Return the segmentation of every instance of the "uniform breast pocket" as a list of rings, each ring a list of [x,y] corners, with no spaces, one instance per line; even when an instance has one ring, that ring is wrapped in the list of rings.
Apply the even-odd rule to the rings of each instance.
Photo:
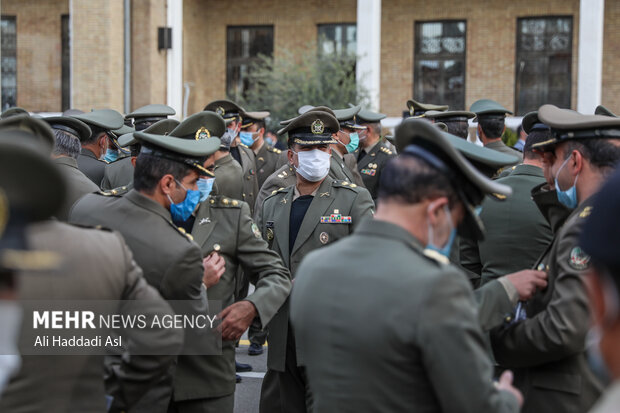
[[[320,245],[326,245],[330,243],[334,242],[350,234],[350,224],[341,224],[319,224],[314,234],[317,240]]]

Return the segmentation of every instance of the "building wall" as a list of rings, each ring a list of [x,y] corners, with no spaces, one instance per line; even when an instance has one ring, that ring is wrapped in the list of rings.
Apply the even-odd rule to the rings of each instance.
[[[61,83],[61,16],[69,13],[69,0],[48,0],[44,1],[30,0],[2,0],[1,5],[1,15],[16,16],[17,38],[17,105],[31,111],[60,111],[62,94]]]
[[[87,111],[94,109],[108,108],[123,112],[124,89],[123,66],[123,38],[124,34],[123,23],[123,0],[72,0],[72,107]]]
[[[193,82],[188,103],[188,114],[202,109],[211,100],[225,98],[226,88],[226,30],[228,25],[274,25],[274,51],[276,58],[283,49],[296,50],[305,53],[315,53],[317,38],[317,24],[347,22],[355,23],[357,0],[308,0],[302,3],[286,0],[261,0],[259,8],[256,1],[243,0],[232,3],[212,0],[184,0],[183,10],[184,26],[183,42],[184,82]]]
[[[616,113],[620,113],[620,75],[618,75],[617,69],[620,65],[620,0],[606,0],[605,4],[603,54],[603,72],[602,99],[601,103]]]
[[[131,53],[132,57],[131,94],[130,110],[132,111],[148,104],[157,103],[166,104],[167,66],[166,51],[158,51],[158,27],[166,27],[166,0],[132,0],[131,9],[131,30],[132,34]]]
[[[431,2],[419,0],[382,0],[381,52],[381,81],[380,104],[381,110],[390,116],[400,116],[406,108],[406,101],[413,96],[414,22],[450,19],[467,20],[466,47],[466,63],[465,104],[467,109],[476,100],[482,98],[494,99],[510,110],[514,110],[515,69],[516,49],[516,22],[518,17],[554,15],[573,15],[573,26],[572,107],[576,106],[579,15],[579,0],[529,0],[511,1],[473,0],[466,2],[456,2],[449,0],[436,0]]]

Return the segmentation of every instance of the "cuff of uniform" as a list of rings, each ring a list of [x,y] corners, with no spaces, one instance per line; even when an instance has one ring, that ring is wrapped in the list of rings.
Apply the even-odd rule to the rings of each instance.
[[[519,299],[519,295],[517,290],[515,286],[505,277],[501,277],[497,279],[502,285],[512,304],[516,305]]]

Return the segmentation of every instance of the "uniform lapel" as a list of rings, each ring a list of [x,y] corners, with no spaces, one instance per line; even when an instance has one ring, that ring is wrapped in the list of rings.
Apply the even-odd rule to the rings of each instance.
[[[367,152],[360,162],[358,164],[358,169],[360,169],[361,170],[363,166],[365,166],[370,162],[376,158],[376,153],[379,149],[381,146],[381,142],[377,142],[371,149],[371,150]]]
[[[321,215],[322,216],[330,215],[327,212],[335,199],[329,177],[327,177],[320,186],[315,195],[305,215],[299,230],[291,255],[293,255],[308,238],[313,232],[316,227],[320,222]]]
[[[267,155],[266,144],[262,144],[264,145],[261,147],[256,155],[256,169],[259,170],[265,165],[267,159]]]
[[[294,191],[293,187],[289,187],[287,191],[286,195],[276,204],[273,215],[270,216],[274,219],[278,219],[274,224],[274,234],[275,242],[277,242],[285,264],[289,268],[289,228],[291,209],[292,199]]]
[[[206,201],[202,202],[197,212],[193,227],[191,233],[196,243],[202,247],[206,242],[217,224],[217,220],[216,220],[210,216],[210,207],[209,203],[213,198],[209,197]]]

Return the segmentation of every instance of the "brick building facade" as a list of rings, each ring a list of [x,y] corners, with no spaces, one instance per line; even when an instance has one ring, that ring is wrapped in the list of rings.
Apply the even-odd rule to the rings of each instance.
[[[458,3],[448,0],[308,0],[302,4],[288,0],[242,0],[226,3],[208,0],[2,0],[3,34],[15,29],[15,39],[3,38],[3,105],[11,90],[16,90],[16,104],[34,112],[58,112],[70,106],[83,109],[110,107],[125,113],[148,103],[165,102],[174,106],[178,114],[197,112],[208,102],[225,96],[232,71],[244,72],[231,63],[231,42],[253,36],[255,29],[262,30],[262,41],[271,39],[270,47],[275,57],[284,50],[315,54],[321,27],[344,36],[355,26],[358,39],[371,34],[377,39],[377,45],[357,44],[357,52],[370,53],[370,62],[380,61],[372,71],[379,81],[370,89],[376,92],[374,106],[391,117],[401,116],[406,100],[416,95],[416,91],[431,87],[447,90],[457,84],[454,109],[467,108],[475,100],[483,97],[495,99],[508,108],[518,110],[521,89],[541,89],[540,96],[557,96],[558,79],[562,80],[564,105],[577,109],[588,90],[579,96],[581,82],[588,78],[589,66],[579,65],[584,48],[580,43],[583,6],[595,4],[605,10],[599,24],[602,35],[598,82],[600,94],[591,98],[620,112],[620,76],[615,74],[616,61],[620,60],[620,0],[534,0],[502,1],[474,0]],[[522,80],[519,65],[536,64],[536,54],[525,55],[518,36],[528,29],[523,20],[543,18],[550,26],[562,18],[569,30],[561,34],[563,52],[546,59],[542,70],[550,70],[547,85],[532,84],[537,78]],[[449,27],[459,27],[462,38],[438,39],[446,44],[463,45],[457,55],[439,58],[422,67],[423,55],[416,37],[427,30],[426,23],[435,24],[446,36]],[[458,73],[444,74],[436,70],[433,79],[423,79],[436,62],[458,68]],[[158,28],[172,27],[172,48],[162,48],[158,38]],[[16,69],[13,73],[9,64],[11,48],[15,49]],[[369,4],[375,6],[381,16],[365,11]],[[129,63],[124,60],[125,47],[129,47]],[[130,20],[130,30],[126,34],[124,20]],[[16,75],[16,89],[9,88]],[[588,25],[588,30],[597,30],[596,25]]]

